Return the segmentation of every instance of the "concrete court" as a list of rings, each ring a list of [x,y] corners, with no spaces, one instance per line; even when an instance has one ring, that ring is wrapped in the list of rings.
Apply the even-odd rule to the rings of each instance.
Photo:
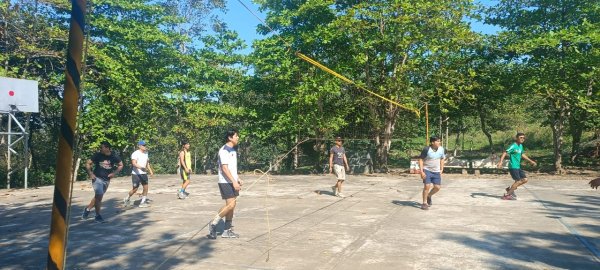
[[[430,211],[419,210],[422,184],[415,175],[349,176],[343,193],[353,196],[342,199],[332,196],[330,187],[334,181],[334,176],[321,175],[273,176],[267,201],[265,202],[266,182],[259,182],[240,196],[234,221],[240,239],[207,239],[205,225],[223,204],[218,191],[216,176],[195,175],[189,189],[190,197],[184,201],[176,199],[175,191],[180,182],[175,175],[156,176],[150,180],[150,197],[153,201],[150,208],[133,208],[117,214],[121,201],[130,187],[130,177],[122,177],[113,180],[105,198],[103,215],[108,223],[96,224],[92,219],[81,221],[81,209],[94,196],[89,182],[77,182],[74,187],[67,263],[68,269],[158,269],[205,269],[522,269],[600,269],[600,191],[590,189],[586,182],[593,178],[573,175],[559,177],[542,174],[532,174],[526,187],[517,191],[519,201],[504,201],[500,199],[503,189],[512,181],[508,175],[445,175],[442,190],[435,197]],[[46,259],[53,186],[27,190],[0,190],[0,269],[44,269]],[[258,176],[244,175],[246,190]],[[270,214],[269,222],[272,232],[268,242],[266,209]]]

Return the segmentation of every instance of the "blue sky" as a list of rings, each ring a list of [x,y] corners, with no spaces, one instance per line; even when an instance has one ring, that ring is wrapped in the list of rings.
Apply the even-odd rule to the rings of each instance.
[[[262,38],[262,36],[256,33],[256,26],[261,23],[236,0],[227,0],[227,6],[228,12],[224,14],[220,14],[228,25],[230,29],[235,30],[246,43],[247,47],[242,53],[249,53],[251,50],[251,45],[253,40]],[[474,31],[486,34],[492,34],[498,31],[500,29],[492,25],[487,25],[477,21],[471,21],[471,26]],[[265,19],[266,15],[258,11],[258,6],[250,0],[242,0],[245,4],[255,12],[261,19]],[[478,0],[482,4],[488,6],[495,4],[496,0]]]

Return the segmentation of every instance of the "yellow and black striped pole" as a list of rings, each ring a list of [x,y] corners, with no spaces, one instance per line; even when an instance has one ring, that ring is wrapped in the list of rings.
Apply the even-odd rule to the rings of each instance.
[[[80,86],[82,53],[85,23],[84,20],[86,8],[86,0],[71,0],[72,5],[70,26],[68,47],[65,76],[66,76],[60,134],[58,148],[56,173],[55,184],[49,241],[47,265],[46,269],[64,269],[66,258],[65,254],[67,245],[68,222],[67,218],[70,207],[70,196],[73,161],[74,144],[77,114],[79,100]]]

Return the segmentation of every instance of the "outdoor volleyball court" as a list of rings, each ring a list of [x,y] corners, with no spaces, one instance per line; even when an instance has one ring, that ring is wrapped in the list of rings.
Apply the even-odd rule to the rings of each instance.
[[[180,181],[176,175],[160,175],[150,179],[149,208],[122,208],[122,200],[130,188],[131,182],[129,176],[113,179],[105,197],[102,211],[107,223],[95,223],[93,219],[81,220],[81,210],[94,194],[89,181],[76,182],[73,189],[66,267],[70,269],[386,269],[600,269],[600,191],[590,189],[585,175],[554,176],[543,174],[531,174],[529,183],[516,191],[519,200],[511,201],[502,200],[503,190],[512,181],[508,175],[445,175],[441,191],[428,211],[420,210],[422,184],[416,175],[401,174],[350,175],[344,186],[346,198],[334,197],[331,188],[335,178],[330,175],[275,175],[257,180],[261,175],[246,174],[241,176],[245,182],[236,207],[234,227],[241,237],[237,239],[207,239],[207,224],[223,204],[217,186],[216,176],[193,175],[189,199],[179,200],[176,194]],[[1,269],[42,269],[46,263],[53,185],[29,190],[0,190],[1,221],[0,236]]]

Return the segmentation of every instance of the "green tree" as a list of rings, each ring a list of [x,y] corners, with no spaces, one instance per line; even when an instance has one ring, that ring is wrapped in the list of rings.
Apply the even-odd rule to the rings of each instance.
[[[499,38],[505,41],[506,50],[514,53],[513,61],[525,67],[519,76],[527,79],[522,86],[525,92],[542,97],[545,102],[542,106],[547,114],[547,122],[552,129],[554,150],[554,168],[557,173],[563,173],[562,158],[563,138],[569,115],[575,112],[579,116],[587,115],[576,111],[596,113],[599,105],[595,80],[598,74],[597,68],[600,64],[599,48],[600,44],[600,1],[552,0],[513,1],[501,0],[497,5],[487,10],[487,22],[503,27],[504,31],[499,34]],[[587,120],[572,118],[577,126]]]

